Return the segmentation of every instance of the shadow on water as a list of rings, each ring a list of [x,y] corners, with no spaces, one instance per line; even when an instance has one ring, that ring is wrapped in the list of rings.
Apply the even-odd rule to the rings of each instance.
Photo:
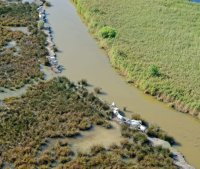
[[[98,95],[107,95],[107,93],[103,91],[100,91],[102,92]]]
[[[85,87],[93,87],[93,85],[92,84],[87,82],[87,86]]]

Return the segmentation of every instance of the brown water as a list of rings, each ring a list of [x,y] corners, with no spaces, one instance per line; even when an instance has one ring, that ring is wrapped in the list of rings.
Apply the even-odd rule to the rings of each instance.
[[[181,145],[178,149],[183,153],[188,161],[197,168],[200,168],[200,122],[189,116],[170,109],[164,104],[157,101],[151,97],[143,94],[142,92],[132,86],[128,85],[121,76],[119,76],[109,63],[108,57],[106,55],[98,46],[95,40],[90,35],[85,25],[82,23],[80,18],[76,12],[74,7],[69,0],[50,0],[54,7],[48,9],[49,15],[49,20],[55,32],[55,42],[60,50],[62,51],[59,55],[59,63],[67,69],[61,74],[70,78],[71,80],[76,81],[84,78],[88,80],[91,84],[102,88],[107,94],[100,96],[104,99],[110,102],[115,101],[118,106],[126,106],[130,111],[139,113],[147,120],[152,123],[156,123],[157,124],[171,135],[174,136]],[[114,139],[111,136],[110,139]]]
[[[47,151],[51,151],[51,149],[57,145],[61,141],[65,141],[69,143],[72,148],[75,152],[89,152],[91,146],[96,145],[102,145],[107,148],[114,143],[120,145],[120,142],[125,139],[121,136],[120,127],[120,125],[115,122],[111,122],[113,128],[110,129],[106,129],[102,127],[98,126],[94,126],[93,129],[92,129],[88,131],[82,131],[80,136],[73,138],[48,138],[47,143],[45,146],[41,147],[41,149],[38,153],[37,156],[40,156],[43,152]]]
[[[72,143],[74,147],[77,151],[87,152],[87,151],[91,149],[89,148],[93,145],[102,145],[106,147],[110,147],[109,146],[114,143],[119,145],[120,141],[124,140],[122,136],[121,137],[120,127],[119,125],[114,122],[112,124],[113,128],[111,129],[107,129],[97,126],[94,127],[94,130],[81,133],[83,134],[83,138],[69,139],[70,143]]]
[[[120,127],[117,123],[113,122],[111,122],[111,123],[113,127],[112,129],[106,129],[102,127],[98,126],[94,126],[94,127],[92,130],[86,131],[81,132],[81,136],[80,137],[70,138],[61,138],[51,139],[47,140],[50,142],[48,144],[42,151],[50,150],[53,147],[60,141],[66,141],[72,145],[73,149],[77,152],[88,152],[93,145],[102,145],[107,148],[114,143],[120,145],[120,141],[124,140],[125,139],[121,136]]]

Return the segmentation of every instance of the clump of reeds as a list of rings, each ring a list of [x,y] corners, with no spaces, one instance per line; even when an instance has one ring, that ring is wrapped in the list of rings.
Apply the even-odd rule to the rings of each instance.
[[[102,89],[98,87],[96,87],[95,86],[94,91],[96,94],[101,94],[102,93]]]

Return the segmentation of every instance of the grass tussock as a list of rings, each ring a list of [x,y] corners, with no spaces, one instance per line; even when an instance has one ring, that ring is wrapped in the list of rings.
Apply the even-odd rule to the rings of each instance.
[[[168,141],[171,145],[172,143],[172,145],[176,143],[173,137],[172,137],[166,134],[168,133],[165,132],[157,126],[155,125],[151,125],[148,129],[147,134],[148,136],[153,137],[159,138],[163,140]]]
[[[100,36],[105,39],[110,38],[115,38],[117,34],[116,30],[113,28],[108,26],[104,26],[106,27],[101,28],[99,32]]]

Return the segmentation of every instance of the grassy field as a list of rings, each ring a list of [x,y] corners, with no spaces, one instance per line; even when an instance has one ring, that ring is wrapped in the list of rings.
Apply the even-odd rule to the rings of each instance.
[[[76,5],[78,11],[88,25],[91,32],[100,42],[101,47],[108,51],[110,60],[113,66],[120,70],[121,73],[126,76],[129,83],[132,83],[143,90],[147,93],[157,97],[160,100],[170,103],[170,106],[180,111],[198,116],[200,109],[200,49],[200,5],[192,3],[188,0],[153,0],[151,1],[141,0],[72,0]]]

